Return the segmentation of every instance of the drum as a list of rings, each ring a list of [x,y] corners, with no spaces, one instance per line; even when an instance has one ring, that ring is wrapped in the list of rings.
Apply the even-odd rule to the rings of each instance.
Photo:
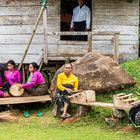
[[[15,84],[11,86],[10,89],[10,94],[13,96],[18,96],[16,97],[21,96],[24,94],[24,89],[19,89],[19,84]]]
[[[136,126],[140,126],[140,104],[138,104],[136,105],[130,109],[129,114],[129,119],[130,123],[134,124]]]

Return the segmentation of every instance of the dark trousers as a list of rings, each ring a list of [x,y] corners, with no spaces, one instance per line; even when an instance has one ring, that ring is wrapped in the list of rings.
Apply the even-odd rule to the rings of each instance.
[[[73,22],[74,26],[74,31],[85,31],[86,27],[86,21],[81,21],[83,22]],[[82,41],[87,41],[87,35],[75,35],[74,37],[73,35],[73,40]]]
[[[35,96],[45,95],[49,94],[48,91],[48,86],[45,84],[41,84],[41,85],[31,88],[25,89],[25,93],[26,91],[27,93],[32,95]]]
[[[4,85],[1,90],[5,92],[6,90],[9,94],[10,93],[9,90],[11,86],[9,83],[10,82],[5,82]]]
[[[64,103],[69,103],[69,96],[72,95],[67,92],[68,91],[63,90],[65,91],[62,91],[58,89],[57,90],[57,91],[54,97],[55,103],[58,107],[60,110],[64,107]],[[67,85],[62,85],[67,88],[73,89],[73,86],[69,84],[65,84]]]

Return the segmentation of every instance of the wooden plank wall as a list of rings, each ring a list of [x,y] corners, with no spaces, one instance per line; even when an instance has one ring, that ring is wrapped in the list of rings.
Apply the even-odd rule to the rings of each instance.
[[[119,50],[120,56],[121,61],[124,61],[132,59],[138,57],[138,37],[139,15],[139,0],[133,0],[132,3],[131,3],[126,0],[92,0],[92,29],[93,33],[104,32],[120,32],[120,40],[119,44],[120,46]],[[77,56],[81,56],[86,53],[87,53],[88,43],[86,42],[77,42],[60,41],[59,38],[54,38],[52,43],[50,39],[49,44],[49,56],[70,56],[72,57]],[[92,50],[95,52],[104,54],[108,54],[110,55],[114,53],[113,50],[113,45],[112,38],[115,36],[111,35],[93,35],[92,40]],[[54,31],[59,31],[60,24],[58,19],[58,21],[53,22],[51,25],[51,31],[53,28],[53,26],[59,28],[54,28]],[[55,14],[56,14],[58,18],[60,18],[59,7],[54,7],[56,8],[52,13],[51,15],[54,15],[53,12],[56,11]],[[56,2],[58,6],[60,5],[60,1],[56,1]],[[48,28],[50,28],[50,26],[48,23]],[[50,47],[54,51],[51,51]]]
[[[93,22],[92,20],[93,26],[93,32],[99,32],[103,31],[108,32],[120,32],[120,47],[119,52],[121,56],[122,60],[126,60],[131,59],[138,57],[138,36],[139,16],[139,0],[133,0],[133,2],[131,3],[127,2],[127,0],[95,0],[93,3]],[[104,35],[106,36],[102,36],[96,35],[98,36],[93,36],[93,51],[105,54],[112,53],[113,49],[112,42],[111,38],[114,36],[110,36]]]
[[[123,60],[131,59],[138,56],[138,32],[139,16],[138,18],[139,12],[139,0],[134,0],[134,2],[130,3],[125,0],[92,0],[92,31],[95,32],[120,32],[120,51]],[[0,0],[0,63],[6,62],[10,59],[14,59],[18,64],[20,61],[22,56],[33,28],[35,21],[40,9],[40,5],[39,0]],[[48,36],[48,48],[49,58],[59,57],[74,56],[81,56],[87,52],[88,44],[87,42],[82,43],[80,42],[72,42],[60,41],[60,37],[52,35],[53,36]],[[44,46],[43,28],[43,24],[42,20],[41,20],[31,47],[25,60],[24,63],[29,63],[33,61],[38,61],[42,53],[42,49]],[[60,32],[60,0],[48,0],[48,18],[47,16],[48,24],[48,32]],[[112,36],[104,35],[94,35],[92,40],[93,47],[93,51],[105,54],[112,54],[113,50]]]
[[[29,39],[31,33],[33,29],[33,26],[40,10],[40,4],[38,0],[4,0],[6,1],[0,0],[0,63],[4,63],[11,59],[15,60],[18,64],[19,63],[21,59]],[[38,61],[41,56],[42,52],[42,49],[44,45],[43,30],[42,21],[41,21],[37,30],[37,32],[34,39],[30,49],[29,50],[28,54],[24,62],[29,63],[33,61]]]

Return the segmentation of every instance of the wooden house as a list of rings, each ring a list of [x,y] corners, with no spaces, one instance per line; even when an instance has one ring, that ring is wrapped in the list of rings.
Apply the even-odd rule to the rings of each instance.
[[[47,47],[47,53],[45,54],[49,60],[63,60],[69,57],[72,61],[82,56],[88,52],[91,51],[107,55],[113,55],[124,61],[136,58],[138,57],[139,48],[138,44],[139,14],[139,0],[88,0],[88,3],[91,10],[91,31],[87,32],[74,33],[69,31],[61,31],[61,16],[64,5],[61,5],[65,2],[71,4],[70,6],[75,4],[77,0],[48,0],[47,6],[40,21],[35,35],[31,46],[29,50],[25,59],[24,63],[29,63],[33,61],[39,61],[42,55],[44,49],[42,48]],[[37,17],[41,8],[40,0],[0,0],[0,63],[4,63],[11,59],[15,60],[18,64],[20,62],[31,34]],[[80,41],[68,40],[62,39],[62,35],[66,35],[81,34],[79,33],[88,35],[88,41]]]

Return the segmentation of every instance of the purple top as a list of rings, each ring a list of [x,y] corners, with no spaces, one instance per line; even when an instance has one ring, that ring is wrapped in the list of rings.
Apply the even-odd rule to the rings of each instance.
[[[4,95],[4,93],[1,89],[0,91],[0,97],[3,97]],[[4,86],[3,85],[1,77],[0,78],[0,87]]]
[[[13,85],[15,83],[21,83],[21,76],[19,71],[18,70],[14,70],[11,74],[10,71],[8,71],[10,70],[6,71],[4,75],[7,82],[9,82],[10,85]]]
[[[0,87],[4,86],[3,85],[3,83],[1,77],[0,78]]]
[[[5,94],[1,89],[0,91],[0,97],[4,97],[4,93]]]
[[[42,73],[37,70],[32,73],[32,78],[31,82],[24,84],[22,84],[22,87],[25,88],[33,88],[31,87],[35,86],[45,83],[45,80],[42,74]]]

